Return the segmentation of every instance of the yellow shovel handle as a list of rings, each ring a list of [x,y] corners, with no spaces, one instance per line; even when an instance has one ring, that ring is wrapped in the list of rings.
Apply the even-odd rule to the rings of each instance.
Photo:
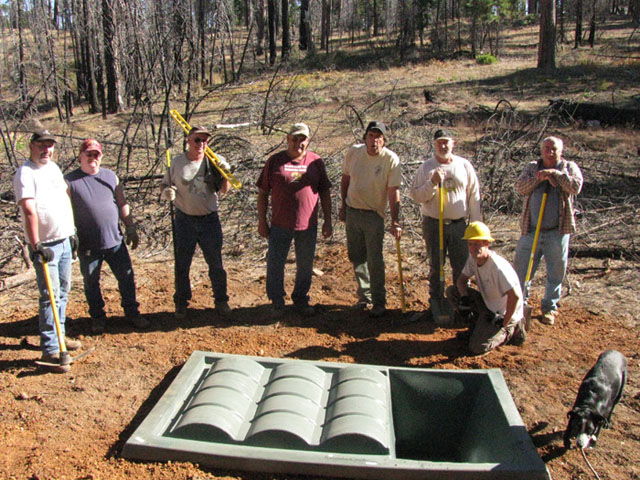
[[[396,237],[396,244],[398,267],[401,298],[401,303],[402,313],[406,313],[406,306],[404,286],[402,264],[402,256],[400,243],[400,239]]]
[[[51,282],[49,270],[47,262],[43,261],[42,263],[45,279],[47,286],[49,294],[51,307],[53,314],[57,337],[58,339],[60,352],[61,356],[65,352],[67,351],[65,342],[64,337],[61,332],[61,327],[54,293]]]
[[[444,280],[445,282],[444,273],[444,236],[443,232],[444,228],[443,216],[444,206],[444,190],[442,187],[442,183],[438,184],[439,204],[439,258],[440,270],[439,274],[440,284],[440,293],[442,298],[444,295]]]
[[[544,193],[542,198],[541,203],[536,229],[534,236],[534,240],[532,245],[528,267],[525,279],[525,286],[529,283],[530,279],[535,255],[537,248],[541,226],[544,215],[545,207],[549,189],[549,183],[547,182]]]

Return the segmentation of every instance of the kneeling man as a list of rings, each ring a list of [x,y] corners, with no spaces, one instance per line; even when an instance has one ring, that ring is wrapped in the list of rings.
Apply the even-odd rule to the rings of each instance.
[[[447,298],[460,315],[475,322],[469,343],[470,352],[475,355],[482,355],[503,344],[510,342],[520,346],[526,338],[523,319],[523,296],[517,274],[509,262],[489,248],[493,240],[489,229],[484,223],[476,221],[470,223],[465,232],[463,239],[468,241],[469,257],[454,286],[447,288]],[[478,290],[469,287],[469,281],[473,278]]]

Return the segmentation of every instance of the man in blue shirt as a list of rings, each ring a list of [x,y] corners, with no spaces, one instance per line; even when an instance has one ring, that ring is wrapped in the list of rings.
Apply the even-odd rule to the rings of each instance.
[[[102,158],[102,146],[97,140],[87,139],[81,145],[79,157],[80,167],[64,177],[69,187],[79,241],[78,255],[84,283],[84,289],[92,322],[91,327],[92,333],[99,334],[104,332],[106,324],[105,304],[100,287],[100,274],[102,263],[106,261],[118,282],[122,305],[128,322],[137,328],[145,328],[149,326],[149,321],[140,315],[136,298],[134,272],[126,244],[130,244],[133,250],[138,246],[139,239],[128,202],[126,201],[123,188],[114,172],[100,166]],[[126,245],[119,227],[119,218],[125,225]]]

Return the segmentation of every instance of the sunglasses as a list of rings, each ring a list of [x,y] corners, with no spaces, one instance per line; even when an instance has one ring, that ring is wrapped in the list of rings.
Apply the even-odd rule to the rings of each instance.
[[[208,143],[208,138],[203,138],[197,137],[193,139],[194,143],[198,144],[203,143]]]

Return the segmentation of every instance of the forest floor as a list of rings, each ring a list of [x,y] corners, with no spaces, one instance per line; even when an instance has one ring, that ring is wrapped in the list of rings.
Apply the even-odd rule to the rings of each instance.
[[[578,450],[563,450],[562,434],[581,379],[603,350],[618,349],[629,359],[629,377],[626,391],[613,416],[612,429],[603,431],[597,448],[586,453],[602,479],[640,478],[640,340],[638,336],[637,283],[640,279],[639,267],[622,261],[598,262],[574,259],[571,266],[572,294],[563,299],[560,318],[554,326],[547,326],[534,319],[526,343],[521,347],[503,346],[483,357],[468,356],[465,344],[455,336],[462,328],[438,328],[426,314],[420,321],[407,323],[410,314],[401,314],[395,254],[390,244],[386,252],[390,313],[378,321],[348,308],[355,300],[355,283],[342,241],[320,246],[311,294],[313,303],[320,305],[318,315],[303,319],[292,310],[277,320],[271,317],[264,294],[264,263],[249,264],[237,259],[226,259],[233,312],[230,318],[220,318],[213,312],[208,275],[199,255],[192,271],[194,298],[186,321],[173,318],[172,258],[134,259],[141,311],[153,323],[147,331],[135,331],[123,321],[115,279],[106,268],[103,281],[110,320],[106,333],[92,336],[76,263],[74,270],[75,285],[69,302],[67,326],[69,335],[82,340],[84,349],[96,348],[64,375],[50,374],[33,363],[39,356],[35,290],[29,287],[18,290],[2,304],[6,313],[0,320],[0,434],[4,448],[0,460],[0,477],[22,479],[243,479],[247,480],[290,479],[303,477],[213,470],[189,463],[156,463],[128,461],[120,457],[122,446],[166,389],[190,354],[196,350],[268,357],[441,369],[500,368],[535,445],[555,480],[588,479],[591,475]],[[421,311],[428,303],[428,284],[418,245],[409,245],[405,254],[407,302],[411,312]],[[292,288],[294,265],[287,265],[287,289]],[[543,288],[538,280],[534,285],[534,298]]]
[[[103,270],[103,288],[110,320],[105,334],[92,336],[77,263],[67,313],[67,334],[83,341],[83,349],[96,348],[64,375],[49,374],[33,362],[39,358],[35,281],[0,292],[0,479],[208,479],[279,480],[311,477],[215,470],[191,463],[133,462],[120,457],[122,446],[168,387],[192,352],[197,350],[253,356],[438,369],[500,368],[537,450],[555,480],[593,478],[579,451],[562,449],[562,435],[581,380],[603,350],[619,349],[629,360],[629,381],[610,428],[602,432],[597,448],[586,453],[601,479],[640,479],[640,322],[638,294],[640,267],[635,240],[640,231],[637,220],[639,159],[637,128],[588,127],[576,121],[544,124],[567,140],[567,153],[579,161],[585,175],[579,226],[571,247],[601,252],[615,247],[627,256],[572,256],[559,318],[554,326],[543,325],[535,318],[524,346],[503,346],[483,357],[468,356],[465,344],[455,336],[463,327],[438,328],[427,315],[412,323],[400,308],[395,246],[388,235],[385,242],[389,315],[377,321],[349,309],[355,300],[355,281],[346,253],[343,228],[338,222],[333,239],[319,241],[311,297],[320,310],[315,317],[301,318],[292,310],[277,320],[270,315],[264,289],[266,243],[256,234],[254,179],[267,154],[281,147],[282,133],[266,136],[254,129],[240,134],[252,144],[241,156],[229,155],[231,163],[243,161],[250,167],[237,171],[246,186],[222,199],[225,247],[223,252],[233,312],[229,319],[214,314],[207,272],[198,251],[192,270],[193,299],[187,320],[173,318],[173,265],[167,209],[133,180],[126,187],[141,228],[142,244],[133,254],[141,313],[152,322],[149,329],[137,332],[124,322],[115,281],[107,266]],[[493,143],[499,151],[536,151],[539,133],[526,123],[555,96],[602,101],[635,98],[640,92],[637,62],[617,59],[616,54],[637,52],[639,41],[626,42],[633,28],[606,28],[595,51],[560,49],[558,74],[548,79],[535,74],[536,26],[519,29],[504,37],[504,54],[496,66],[479,66],[472,60],[429,61],[348,71],[328,68],[285,78],[271,98],[270,114],[283,115],[279,127],[302,120],[312,125],[314,148],[327,160],[337,200],[340,163],[346,148],[360,137],[353,112],[385,119],[392,127],[392,145],[406,164],[405,182],[431,149],[431,131],[439,124],[456,128],[456,152],[478,161],[486,157],[481,149]],[[404,274],[409,312],[425,311],[429,304],[427,273],[415,206],[403,190],[403,212],[407,221],[403,238]],[[271,75],[221,91],[213,104],[203,103],[197,112],[207,125],[256,119]],[[496,240],[495,249],[511,261],[518,235],[516,205],[506,215],[500,209],[512,201],[509,180],[487,176],[488,164],[480,172],[486,197],[498,207],[484,212]],[[58,150],[59,161],[70,167],[79,138],[90,135],[117,142],[127,115],[114,115],[107,120],[80,111],[71,125],[57,125],[53,111],[41,118],[51,130],[67,135]],[[2,280],[24,271],[15,239],[20,231],[9,186],[12,172],[0,163],[0,239],[2,243]],[[505,98],[522,117],[500,117],[501,124],[515,118],[521,123],[505,126],[504,142],[482,143],[493,123],[472,118],[475,106],[490,112]],[[535,307],[543,290],[541,271],[533,283],[532,303]],[[511,144],[509,134],[528,134],[526,146]],[[116,148],[109,144],[104,165],[113,168]],[[287,291],[291,291],[294,265],[287,265]],[[296,81],[298,94],[287,97],[286,84]],[[425,103],[424,90],[434,93],[436,103]],[[135,174],[152,170],[141,164]],[[506,167],[519,171],[521,163]]]

